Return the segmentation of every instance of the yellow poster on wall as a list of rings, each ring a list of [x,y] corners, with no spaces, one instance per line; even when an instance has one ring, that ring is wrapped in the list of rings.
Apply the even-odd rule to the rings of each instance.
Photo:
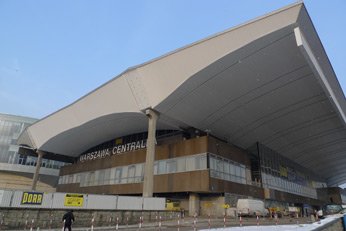
[[[279,167],[280,172],[280,176],[283,177],[287,178],[288,176],[288,169],[285,167],[281,165]]]
[[[66,194],[65,197],[64,202],[64,206],[75,207],[81,207],[83,206],[84,198],[83,194]]]

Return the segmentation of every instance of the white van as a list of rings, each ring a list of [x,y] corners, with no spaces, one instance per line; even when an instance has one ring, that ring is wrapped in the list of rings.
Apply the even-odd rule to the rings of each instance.
[[[264,206],[264,202],[260,200],[250,199],[238,199],[237,204],[237,212],[238,216],[266,216],[268,215],[268,211]]]

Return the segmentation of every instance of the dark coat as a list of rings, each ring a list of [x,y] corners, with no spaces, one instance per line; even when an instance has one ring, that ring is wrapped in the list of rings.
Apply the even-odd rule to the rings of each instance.
[[[75,219],[73,214],[72,211],[68,211],[70,212],[65,213],[62,219],[63,222],[65,219],[65,225],[71,225],[73,220],[74,223]]]

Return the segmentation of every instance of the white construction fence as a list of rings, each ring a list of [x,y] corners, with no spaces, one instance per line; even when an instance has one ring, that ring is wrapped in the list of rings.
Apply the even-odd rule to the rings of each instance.
[[[165,198],[148,198],[127,196],[107,195],[86,194],[72,193],[51,193],[28,191],[16,191],[0,190],[0,208],[31,208],[54,209],[64,209],[99,210],[135,210],[158,211],[165,210]]]

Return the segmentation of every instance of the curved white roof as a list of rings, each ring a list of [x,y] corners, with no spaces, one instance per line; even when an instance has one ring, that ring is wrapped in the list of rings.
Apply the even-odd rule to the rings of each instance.
[[[190,45],[141,65],[131,68],[102,86],[68,106],[52,114],[29,127],[21,136],[18,143],[49,152],[75,157],[92,147],[110,139],[147,130],[147,119],[143,111],[149,107],[160,113],[157,129],[180,129],[186,127],[194,127],[201,130],[209,130],[212,134],[246,149],[257,141],[325,177],[330,185],[337,185],[346,181],[346,161],[345,98],[326,54],[305,8],[302,3],[294,4],[252,21]]]

